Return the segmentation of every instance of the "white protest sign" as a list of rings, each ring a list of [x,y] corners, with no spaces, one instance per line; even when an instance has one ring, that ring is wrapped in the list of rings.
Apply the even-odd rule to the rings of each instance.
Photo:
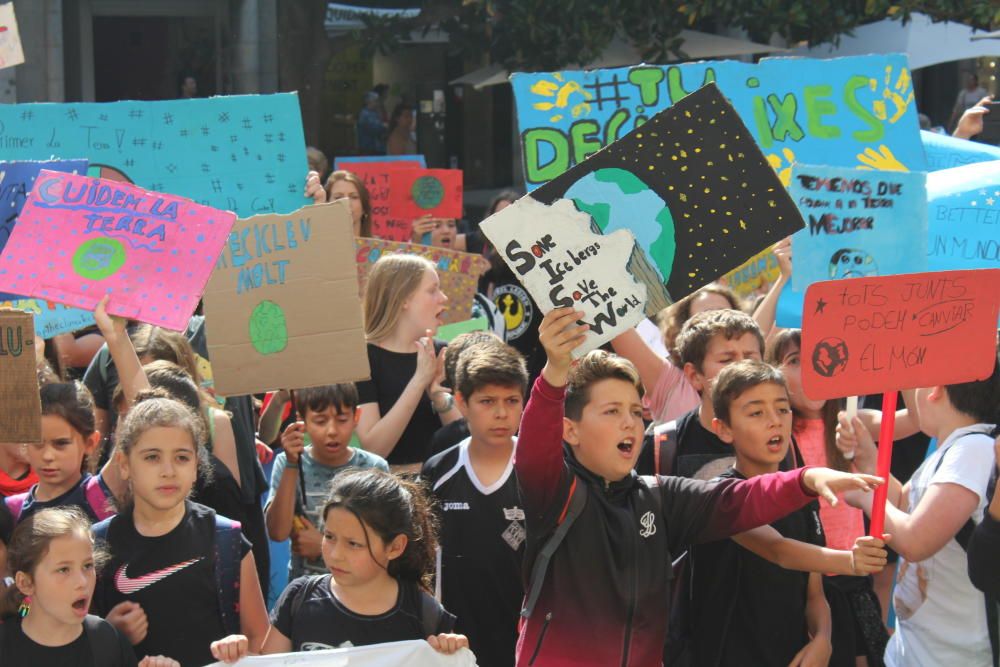
[[[0,5],[0,69],[21,64],[25,62],[20,38],[12,2]]]
[[[472,652],[465,648],[451,655],[444,655],[436,651],[424,640],[413,640],[349,648],[247,657],[235,663],[235,667],[357,667],[394,667],[405,664],[409,667],[476,667],[476,659]],[[225,663],[217,662],[207,667],[227,667]]]
[[[586,314],[580,321],[590,326],[585,342],[573,354],[578,357],[610,340],[642,319],[647,294],[645,285],[636,280],[630,270],[630,261],[637,244],[632,233],[623,229],[604,235],[592,231],[591,215],[578,211],[571,200],[561,199],[548,206],[528,196],[503,209],[481,224],[481,229],[544,313],[560,307],[571,307]]]

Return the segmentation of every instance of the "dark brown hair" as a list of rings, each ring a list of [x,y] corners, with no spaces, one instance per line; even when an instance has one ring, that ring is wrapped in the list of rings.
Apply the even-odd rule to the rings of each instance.
[[[342,383],[330,385],[304,388],[295,390],[295,408],[304,419],[307,411],[320,412],[333,407],[338,414],[353,413],[359,402],[358,392],[354,383]]]
[[[449,342],[445,350],[444,367],[445,374],[444,385],[454,390],[457,383],[457,368],[461,354],[467,349],[473,346],[503,343],[495,333],[487,331],[475,331],[460,334]]]
[[[368,539],[368,548],[372,557],[370,530],[375,532],[384,543],[388,544],[399,535],[407,535],[407,544],[403,553],[387,565],[387,572],[395,578],[416,583],[429,592],[436,559],[438,523],[428,493],[422,483],[407,480],[377,469],[347,471],[337,475],[331,484],[330,493],[322,511],[324,523],[330,510],[338,508],[348,511],[360,521]]]
[[[701,288],[667,308],[665,314],[663,328],[663,336],[665,346],[678,365],[683,365],[677,352],[677,339],[685,323],[692,317],[691,310],[694,301],[704,293],[716,294],[725,298],[730,304],[730,308],[734,310],[743,310],[741,301],[729,287],[716,283],[712,283]]]
[[[712,401],[715,417],[730,425],[730,410],[732,403],[748,390],[763,384],[775,384],[787,390],[785,379],[780,370],[763,361],[747,359],[726,366],[716,377],[713,383],[712,394]]]
[[[963,414],[974,419],[978,422],[993,424],[1000,423],[1000,367],[995,359],[991,374],[986,378],[982,380],[944,386],[949,401],[954,409]]]
[[[583,410],[590,399],[590,388],[597,382],[608,379],[615,379],[627,382],[635,387],[640,397],[643,397],[644,390],[637,370],[630,360],[602,350],[593,350],[586,355],[570,370],[565,399],[564,413],[567,418],[577,421],[581,419]]]
[[[679,365],[682,367],[688,363],[692,364],[698,372],[702,372],[704,360],[711,340],[716,336],[721,334],[728,340],[738,338],[748,333],[754,334],[758,341],[762,357],[764,352],[764,338],[757,323],[747,314],[737,310],[723,309],[698,313],[685,323],[676,340],[676,347]]]
[[[86,440],[96,431],[96,420],[94,398],[84,384],[77,382],[56,382],[40,385],[41,412],[42,416],[57,416],[63,419]],[[91,470],[91,459],[96,456],[85,456],[81,464],[81,473]]]
[[[496,343],[489,343],[470,346],[463,351],[459,357],[456,376],[456,389],[467,401],[476,390],[489,385],[497,385],[505,387],[517,387],[523,395],[527,390],[529,378],[524,358],[518,351],[496,339]]]

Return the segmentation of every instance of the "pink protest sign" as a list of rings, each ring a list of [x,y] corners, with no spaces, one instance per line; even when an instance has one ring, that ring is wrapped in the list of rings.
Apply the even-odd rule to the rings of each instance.
[[[176,330],[185,330],[236,218],[234,213],[217,210],[177,196],[144,190],[121,182],[43,170],[38,177],[0,259],[0,290],[92,310],[105,294],[110,294],[109,313]]]

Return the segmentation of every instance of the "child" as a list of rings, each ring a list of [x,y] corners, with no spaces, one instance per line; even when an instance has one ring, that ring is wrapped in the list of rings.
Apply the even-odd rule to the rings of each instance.
[[[1000,492],[1000,479],[994,481],[993,496],[988,511],[984,515],[983,520],[976,526],[970,539],[968,550],[969,576],[974,585],[980,590],[996,599],[1000,594],[1000,573],[995,564],[1000,561]],[[1000,437],[998,437],[995,444],[997,466],[994,477],[1000,469]]]
[[[8,555],[13,579],[0,600],[0,617],[5,617],[0,629],[0,663],[7,667],[36,667],[40,665],[95,665],[101,667],[135,667],[136,660],[128,640],[106,621],[87,613],[95,587],[96,571],[104,554],[95,552],[88,518],[76,507],[41,509],[19,525],[10,544]],[[178,667],[175,661],[156,656],[144,659],[140,667]]]
[[[319,650],[425,638],[442,653],[451,653],[468,644],[466,637],[449,634],[455,620],[428,594],[427,585],[433,567],[436,545],[436,525],[426,496],[421,487],[380,470],[348,471],[335,478],[323,510],[323,559],[328,569],[328,574],[303,577],[288,584],[271,615],[271,626],[261,652],[267,654]],[[218,659],[233,662],[250,652],[245,638],[236,636],[217,644],[212,650]]]
[[[691,622],[693,626],[695,665],[753,665],[757,667],[784,667],[797,662],[826,665],[831,655],[832,622],[829,607],[824,596],[821,575],[789,571],[772,564],[728,539],[691,548]],[[749,360],[726,366],[715,379],[712,393],[714,410],[713,428],[722,441],[734,447],[736,461],[734,466],[721,474],[720,479],[749,479],[777,471],[791,443],[792,409],[784,379],[779,371],[764,362]],[[784,537],[823,546],[825,541],[815,501],[770,524]]]
[[[467,421],[470,437],[426,462],[421,473],[428,481],[442,511],[441,558],[437,581],[441,602],[458,617],[456,629],[467,637],[481,667],[511,667],[514,663],[518,618],[522,596],[521,565],[525,535],[524,516],[512,460],[528,379],[524,358],[514,349],[496,340],[467,348],[457,360],[456,403]]]
[[[183,404],[165,397],[161,389],[140,393],[116,432],[116,462],[129,486],[131,503],[118,515],[93,526],[95,535],[106,542],[111,555],[110,567],[100,576],[92,610],[104,616],[130,639],[138,655],[167,654],[185,666],[212,662],[211,643],[238,632],[249,637],[252,647],[260,647],[266,631],[266,612],[249,543],[239,532],[240,526],[187,499],[195,483],[200,464],[207,466],[203,421]]]
[[[288,425],[281,437],[283,451],[276,458],[272,473],[270,491],[265,507],[265,517],[270,538],[280,542],[292,537],[292,556],[289,566],[290,580],[308,574],[322,573],[327,571],[322,559],[321,546],[322,535],[316,528],[320,523],[320,510],[331,481],[342,471],[349,468],[377,468],[388,471],[388,465],[381,457],[350,445],[358,416],[358,397],[356,387],[350,383],[300,389],[295,392],[296,409],[303,420]],[[306,437],[311,443],[306,446]]]
[[[634,365],[601,351],[590,352],[571,370],[573,349],[583,342],[586,327],[573,324],[584,314],[565,308],[550,311],[540,326],[540,338],[549,358],[525,408],[514,460],[527,520],[526,568],[533,572],[517,652],[517,664],[571,665],[578,664],[660,665],[670,590],[670,555],[680,553],[687,544],[714,541],[773,521],[808,503],[814,493],[833,499],[835,492],[877,484],[879,479],[816,468],[764,475],[746,481],[727,480],[711,483],[673,477],[639,478],[633,470],[643,438],[641,387]],[[550,576],[544,576],[549,555],[546,542],[555,533],[562,539],[551,554]],[[564,441],[570,448],[564,459]]]
[[[884,660],[889,667],[917,665],[961,665],[965,667],[986,667],[996,664],[990,644],[983,594],[970,582],[965,549],[957,540],[959,532],[968,521],[981,522],[986,506],[987,489],[994,462],[994,441],[990,434],[1000,413],[1000,369],[996,365],[988,378],[981,381],[916,389],[913,406],[920,429],[940,442],[938,449],[922,464],[904,487],[892,478],[885,510],[885,531],[893,535],[893,548],[901,556],[893,602],[897,613],[896,629],[887,647]],[[875,470],[876,446],[858,418],[848,425],[842,415],[841,448],[855,444],[844,442],[850,434],[856,439],[857,451],[854,461],[858,470]],[[872,499],[848,494],[845,500],[871,514]]]

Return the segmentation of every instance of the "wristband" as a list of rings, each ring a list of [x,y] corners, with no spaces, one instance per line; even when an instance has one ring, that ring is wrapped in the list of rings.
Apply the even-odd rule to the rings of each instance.
[[[300,464],[297,462],[291,463],[293,462],[288,461],[286,457],[286,460],[285,469],[293,469],[297,470],[300,468]]]

